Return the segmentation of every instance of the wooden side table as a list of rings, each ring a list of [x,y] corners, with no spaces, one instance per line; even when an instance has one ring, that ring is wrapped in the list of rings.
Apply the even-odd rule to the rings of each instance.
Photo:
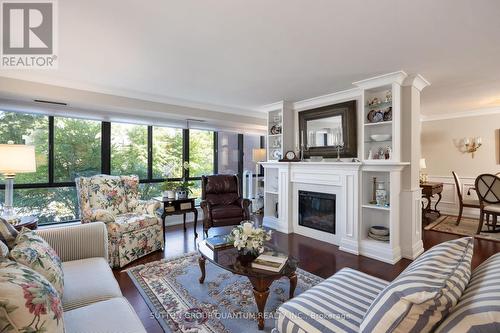
[[[194,234],[196,239],[198,237],[197,230],[198,211],[195,206],[195,197],[183,199],[172,199],[160,197],[156,197],[153,199],[163,203],[162,213],[161,211],[162,227],[164,241],[165,243],[165,222],[167,216],[176,215],[183,215],[183,221],[184,233],[186,230],[186,214],[192,212],[194,215]]]
[[[13,225],[16,230],[19,231],[24,227],[25,228],[27,228],[31,230],[36,230],[38,227],[38,217],[34,216],[22,216],[21,219],[20,223]]]
[[[422,217],[429,221],[426,216],[428,214],[437,213],[438,217],[442,216],[437,208],[438,205],[441,200],[442,196],[443,187],[443,183],[437,182],[425,182],[420,184],[422,191],[422,197],[427,200],[427,204],[425,206],[422,199]],[[438,199],[434,205],[434,209],[431,208],[431,199],[435,196],[433,195],[438,195]]]

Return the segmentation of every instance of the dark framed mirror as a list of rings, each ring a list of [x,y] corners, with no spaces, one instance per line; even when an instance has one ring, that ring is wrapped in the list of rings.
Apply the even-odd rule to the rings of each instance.
[[[340,144],[340,157],[357,157],[357,118],[356,101],[349,101],[337,104],[299,112],[299,136],[300,144],[304,144],[305,150],[304,157],[308,158],[311,156],[321,156],[325,158],[332,158],[337,157],[337,148]]]

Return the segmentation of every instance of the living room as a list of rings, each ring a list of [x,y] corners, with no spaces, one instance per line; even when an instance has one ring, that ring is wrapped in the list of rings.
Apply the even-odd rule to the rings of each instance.
[[[83,2],[48,0],[33,2],[2,0],[2,58],[0,70],[0,332],[391,332],[500,332],[500,225],[500,121],[499,4],[494,1],[292,1],[152,2],[140,5],[127,1]]]

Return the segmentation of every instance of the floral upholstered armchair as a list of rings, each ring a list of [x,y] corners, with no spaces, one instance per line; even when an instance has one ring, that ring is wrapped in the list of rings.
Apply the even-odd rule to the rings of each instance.
[[[119,176],[98,175],[90,177],[80,177],[75,180],[78,194],[81,222],[86,223],[100,221],[105,223],[108,231],[109,253],[109,261],[111,268],[121,267],[147,254],[163,248],[162,221],[156,214],[156,210],[160,207],[160,203],[156,201],[145,201],[139,199],[139,178],[135,176]]]

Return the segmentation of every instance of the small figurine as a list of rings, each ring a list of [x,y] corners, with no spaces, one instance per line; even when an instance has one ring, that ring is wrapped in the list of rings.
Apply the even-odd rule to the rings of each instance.
[[[383,147],[380,147],[378,151],[378,159],[385,159],[385,152]]]
[[[388,160],[392,159],[392,150],[390,146],[387,146],[385,152],[385,159]]]
[[[392,90],[387,90],[386,95],[385,102],[388,102],[392,101]]]
[[[368,158],[366,159],[371,160],[373,159],[373,153],[372,149],[370,149],[368,154]]]

